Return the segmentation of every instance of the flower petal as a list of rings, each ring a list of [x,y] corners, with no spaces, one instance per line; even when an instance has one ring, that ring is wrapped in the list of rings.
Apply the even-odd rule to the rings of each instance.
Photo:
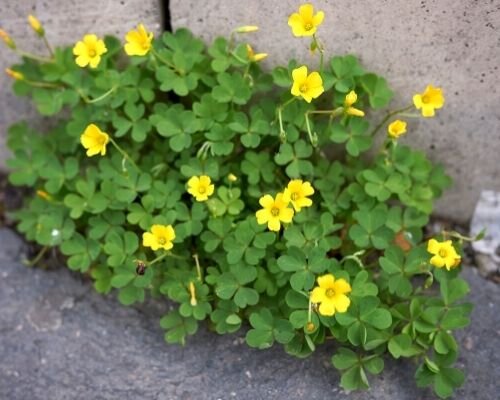
[[[280,219],[276,217],[271,217],[268,222],[268,226],[269,230],[274,231],[279,231],[281,227]]]
[[[298,68],[297,68],[292,71],[292,77],[295,85],[296,82],[299,86],[306,82],[307,78],[307,73],[308,71],[306,66],[302,66]]]
[[[322,302],[319,307],[319,312],[321,315],[328,316],[333,316],[335,313],[335,303],[331,300],[326,300]]]
[[[263,196],[259,199],[259,203],[263,208],[268,209],[272,208],[274,205],[274,200],[272,196],[268,194]]]
[[[433,238],[428,241],[427,250],[428,252],[432,254],[436,254],[438,253],[440,248],[440,244],[437,240]]]
[[[331,274],[328,274],[320,276],[317,279],[318,285],[322,288],[333,288],[334,286],[335,279],[333,275]]]
[[[320,287],[315,287],[312,292],[310,298],[312,303],[319,303],[323,301],[326,298],[325,293],[325,289],[324,289]]]
[[[257,223],[260,224],[264,224],[268,222],[271,217],[271,215],[267,209],[261,209],[263,210],[258,210],[256,213]]]
[[[345,280],[341,278],[336,280],[335,281],[333,285],[333,286],[335,293],[339,295],[351,292],[351,287],[349,283]]]
[[[342,294],[334,296],[335,309],[339,312],[346,312],[350,304],[350,300],[346,295]]]

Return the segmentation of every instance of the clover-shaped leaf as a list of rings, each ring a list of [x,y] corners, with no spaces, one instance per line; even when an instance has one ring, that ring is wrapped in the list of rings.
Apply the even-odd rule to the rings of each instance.
[[[293,272],[290,278],[290,284],[293,289],[297,291],[304,290],[308,291],[313,287],[316,275],[323,273],[328,269],[330,262],[326,255],[324,250],[320,248],[315,248],[311,249],[305,253],[300,249],[296,247],[290,247],[286,253],[278,258],[278,265],[283,272]]]
[[[294,336],[294,331],[293,327],[289,321],[284,319],[276,318],[273,316],[270,310],[266,308],[262,308],[259,312],[255,312],[250,315],[250,322],[253,329],[251,329],[247,332],[246,339],[247,344],[251,347],[263,349],[271,347],[274,343],[276,341],[283,344],[288,343]]]
[[[312,146],[305,142],[304,140],[300,139],[292,145],[288,143],[281,144],[279,152],[275,156],[275,162],[279,165],[287,165],[286,170],[287,175],[291,178],[297,178],[304,176],[311,175],[313,172],[313,164],[307,159],[312,155],[313,151]]]
[[[362,210],[352,213],[358,222],[350,228],[349,233],[350,237],[358,247],[365,248],[371,244],[378,249],[383,249],[388,246],[394,235],[392,231],[384,225],[387,217],[387,212],[386,208],[377,206],[371,210]]]
[[[347,126],[345,126],[340,123],[334,123],[331,129],[330,139],[336,143],[346,143],[346,151],[352,156],[356,157],[361,153],[369,149],[372,143],[372,138],[366,133],[369,125],[368,122],[360,118],[350,118]]]

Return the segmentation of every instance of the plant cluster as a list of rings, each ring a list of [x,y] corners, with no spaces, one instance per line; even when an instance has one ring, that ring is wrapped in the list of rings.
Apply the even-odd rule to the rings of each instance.
[[[405,108],[390,111],[373,127],[364,115],[389,106],[393,93],[384,78],[365,69],[352,54],[324,59],[325,48],[316,33],[325,16],[306,3],[288,21],[294,35],[311,39],[310,52],[319,58],[319,69],[315,72],[294,60],[267,73],[259,64],[268,54],[255,52],[245,39],[257,26],[244,26],[234,30],[228,38],[219,37],[208,47],[184,28],[155,38],[142,24],[127,34],[125,46],[116,38],[88,34],[72,47],[52,49],[38,20],[30,16],[30,24],[49,49],[48,58],[21,51],[9,35],[0,29],[0,37],[23,61],[6,71],[14,80],[14,93],[32,98],[41,116],[52,116],[52,127],[45,132],[22,121],[9,129],[8,143],[13,155],[9,162],[11,183],[36,189],[15,214],[20,232],[46,249],[57,246],[67,258],[67,266],[90,276],[98,293],[117,291],[120,302],[126,305],[144,301],[146,296],[169,299],[177,306],[160,320],[167,342],[183,344],[204,319],[217,334],[234,333],[250,322],[245,341],[252,347],[265,349],[279,342],[289,354],[304,358],[329,339],[339,344],[331,362],[342,373],[341,384],[346,389],[368,388],[368,374],[379,374],[384,368],[383,354],[420,360],[415,376],[419,386],[432,386],[439,396],[446,397],[465,380],[462,372],[454,366],[459,350],[452,331],[467,326],[472,305],[462,301],[469,287],[459,276],[462,241],[467,239],[449,231],[427,241],[423,233],[435,200],[451,182],[441,166],[433,165],[423,153],[399,142],[411,125],[397,118],[431,117],[445,104],[442,90],[430,85]],[[375,146],[375,136],[386,135],[379,146]]]

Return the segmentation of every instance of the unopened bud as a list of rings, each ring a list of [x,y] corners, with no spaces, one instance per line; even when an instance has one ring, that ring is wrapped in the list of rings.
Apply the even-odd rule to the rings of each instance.
[[[14,49],[16,48],[16,46],[14,42],[10,36],[4,30],[0,29],[0,39],[2,39],[6,44],[9,48]]]
[[[13,70],[9,68],[5,68],[5,73],[13,79],[16,80],[24,80],[25,78],[23,74],[19,72]]]
[[[50,201],[52,198],[48,193],[42,190],[37,190],[36,192],[37,196],[45,200],[46,200]]]
[[[258,26],[250,25],[245,25],[247,26],[242,26],[236,29],[235,32],[240,33],[249,33],[254,32],[259,30],[259,28]]]
[[[196,306],[197,304],[196,294],[195,290],[195,286],[193,282],[190,282],[189,285],[190,297],[191,295],[190,302],[191,306]]]
[[[346,107],[349,107],[353,105],[357,100],[357,94],[352,90],[346,95],[344,104],[345,104]]]
[[[40,22],[35,16],[31,15],[28,16],[28,21],[33,30],[40,36],[43,36],[45,32]]]
[[[228,180],[231,182],[236,182],[238,178],[233,174],[231,172],[228,176]]]
[[[316,328],[313,322],[308,322],[306,325],[306,331],[309,332],[313,332],[315,329]]]
[[[346,114],[353,116],[362,117],[366,114],[361,110],[357,109],[353,107],[348,107],[346,110]]]

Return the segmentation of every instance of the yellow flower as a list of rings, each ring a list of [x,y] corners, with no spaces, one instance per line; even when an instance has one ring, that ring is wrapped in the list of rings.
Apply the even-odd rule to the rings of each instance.
[[[299,12],[291,14],[288,20],[288,24],[292,29],[293,35],[297,37],[306,36],[310,36],[314,35],[318,27],[322,22],[324,18],[324,11],[318,11],[314,16],[314,7],[310,4],[305,4],[299,7]]]
[[[287,187],[284,192],[284,197],[290,200],[296,212],[300,212],[302,207],[309,207],[314,203],[306,196],[311,196],[315,192],[312,186],[309,182],[300,180],[301,179],[296,179],[290,181]]]
[[[109,135],[102,131],[94,124],[89,124],[80,138],[81,143],[87,151],[86,155],[90,157],[100,153],[103,157],[106,153],[106,146],[109,141]]]
[[[245,25],[247,26],[242,26],[236,29],[235,32],[240,33],[249,33],[254,32],[259,30],[259,28],[258,26],[250,25]]]
[[[346,311],[350,304],[350,300],[345,294],[351,292],[351,287],[347,281],[343,279],[337,279],[336,281],[332,274],[327,274],[317,278],[318,286],[314,288],[311,294],[311,303],[320,303],[319,308],[319,314],[326,316],[333,316],[336,311],[342,313]]]
[[[352,90],[347,94],[345,98],[344,105],[345,113],[349,115],[354,116],[362,117],[366,114],[363,111],[353,107],[352,106],[357,100],[357,94]]]
[[[83,37],[83,40],[77,42],[73,49],[73,53],[76,57],[75,61],[77,65],[81,67],[85,67],[89,64],[91,68],[96,68],[101,60],[101,55],[107,52],[107,49],[103,40],[99,39],[95,34],[88,34]]]
[[[291,223],[294,213],[293,209],[288,208],[289,200],[284,197],[283,193],[278,193],[275,199],[270,195],[265,195],[260,198],[259,202],[263,209],[257,211],[256,216],[258,224],[267,224],[270,231],[279,231],[281,227],[281,222],[286,223]]]
[[[423,94],[415,94],[413,97],[413,102],[416,108],[420,110],[421,108],[422,116],[427,117],[433,117],[435,114],[435,109],[439,109],[443,107],[445,100],[441,88],[436,88],[431,85],[428,85],[425,90]]]
[[[10,77],[15,80],[24,80],[25,78],[23,74],[19,72],[13,70],[9,68],[6,68],[5,71],[6,74]]]
[[[188,193],[194,196],[197,201],[202,202],[208,200],[208,197],[212,195],[214,191],[214,186],[215,185],[211,184],[211,180],[209,176],[204,175],[200,176],[194,176],[189,179],[187,183],[188,187]]]
[[[16,48],[16,46],[14,42],[10,36],[4,30],[0,29],[0,39],[2,39],[9,48],[14,49]]]
[[[293,84],[291,90],[291,94],[295,96],[299,96],[303,97],[306,102],[310,103],[312,99],[320,96],[324,91],[322,78],[318,72],[312,72],[308,75],[308,71],[306,66],[302,66],[293,70],[292,72]]]
[[[152,46],[153,34],[152,32],[148,32],[143,24],[139,24],[136,30],[131,30],[126,34],[125,39],[127,42],[124,47],[126,54],[130,56],[143,56],[147,54],[150,50]]]
[[[195,286],[193,282],[189,282],[190,301],[191,306],[193,306],[193,307],[197,305],[197,301],[196,296]]]
[[[260,61],[268,56],[268,54],[266,53],[257,53],[256,55],[250,44],[248,44],[246,45],[247,51],[247,56],[250,61],[256,62]]]
[[[429,239],[427,247],[427,251],[433,255],[430,260],[430,263],[434,266],[438,268],[445,267],[448,271],[456,267],[460,264],[461,258],[453,246],[451,240],[440,242],[434,239]]]
[[[28,21],[31,27],[39,36],[43,36],[44,34],[44,30],[40,22],[35,16],[31,15],[28,16]]]
[[[405,134],[406,132],[407,124],[405,121],[399,120],[394,120],[388,127],[388,135],[392,138],[396,139]]]
[[[160,249],[168,250],[172,249],[173,245],[172,241],[174,240],[176,236],[173,227],[170,225],[160,225],[156,224],[151,227],[150,232],[143,232],[143,247],[150,247],[154,252]]]

